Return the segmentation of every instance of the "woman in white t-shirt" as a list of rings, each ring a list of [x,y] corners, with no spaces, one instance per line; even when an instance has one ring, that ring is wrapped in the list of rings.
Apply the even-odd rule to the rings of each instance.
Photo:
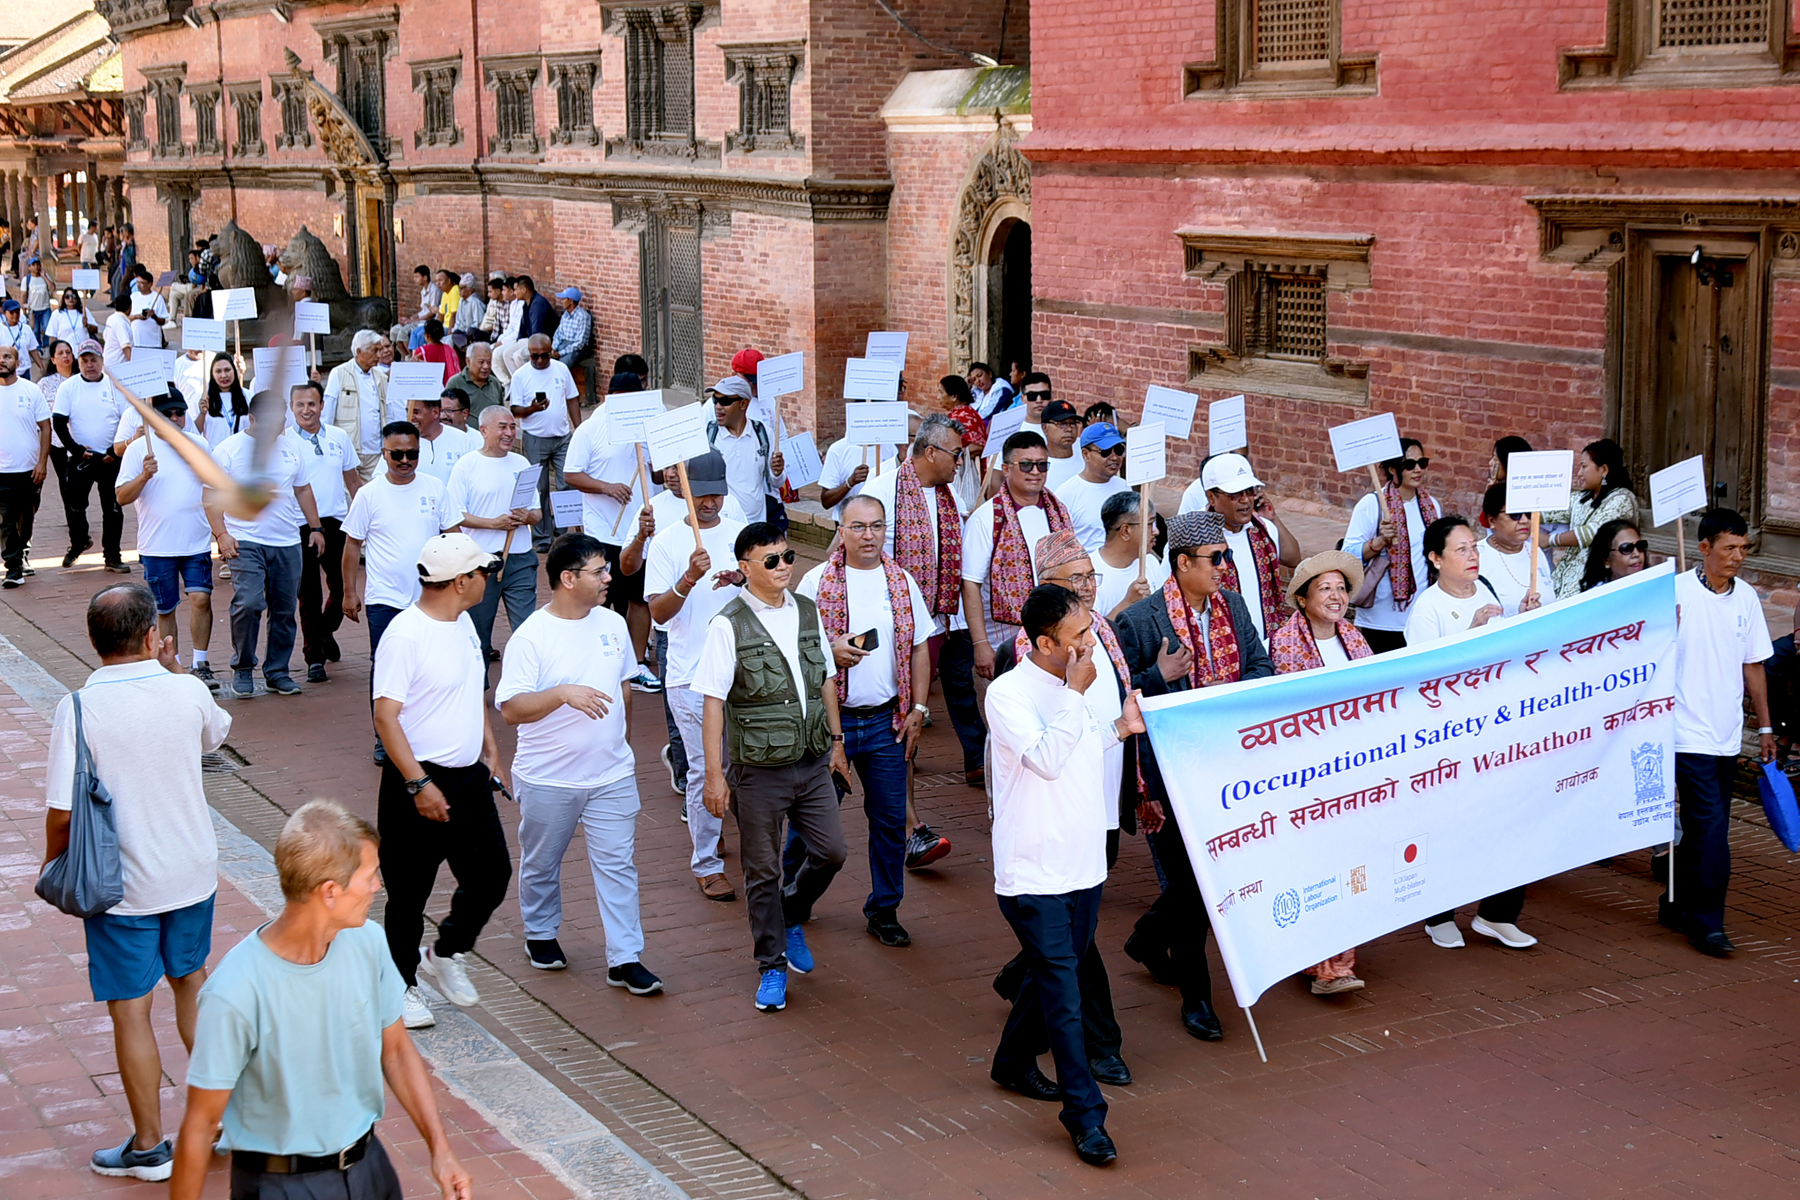
[[[73,288],[66,288],[61,295],[60,306],[51,313],[46,326],[46,343],[53,339],[61,339],[73,346],[89,338],[97,330],[89,313],[85,310],[79,293]]]
[[[1503,610],[1496,594],[1480,576],[1480,550],[1473,530],[1465,517],[1453,514],[1432,522],[1422,540],[1433,582],[1411,607],[1406,630],[1407,645],[1417,645],[1439,640],[1503,617]],[[1482,899],[1472,929],[1511,948],[1522,949],[1535,945],[1538,939],[1522,931],[1517,924],[1526,891],[1522,886]],[[1428,918],[1424,929],[1440,948],[1460,948],[1465,944],[1453,910]],[[1529,596],[1521,603],[1525,612],[1539,607],[1536,597]]]
[[[1550,562],[1542,551],[1525,547],[1530,534],[1527,514],[1510,514],[1505,511],[1506,483],[1491,484],[1484,497],[1482,523],[1490,533],[1481,546],[1481,577],[1491,588],[1502,606],[1504,616],[1517,616],[1529,594],[1541,602],[1545,594],[1556,600],[1551,581]],[[1531,560],[1534,553],[1538,560],[1537,588],[1532,590]]]
[[[1384,461],[1379,467],[1385,482],[1380,492],[1365,495],[1354,509],[1340,549],[1358,558],[1368,573],[1383,572],[1370,602],[1356,611],[1355,622],[1377,654],[1404,647],[1409,608],[1427,585],[1423,542],[1424,530],[1441,515],[1437,501],[1423,488],[1430,460],[1419,440],[1403,437],[1400,458]]]

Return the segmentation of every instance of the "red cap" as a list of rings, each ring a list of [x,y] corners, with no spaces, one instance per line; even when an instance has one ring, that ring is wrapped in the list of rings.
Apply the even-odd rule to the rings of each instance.
[[[731,360],[731,367],[734,372],[748,376],[754,377],[757,366],[767,357],[760,351],[753,348],[747,348],[738,352]]]

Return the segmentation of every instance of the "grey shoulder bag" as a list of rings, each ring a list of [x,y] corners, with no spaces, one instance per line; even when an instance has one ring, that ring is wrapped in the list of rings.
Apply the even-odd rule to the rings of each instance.
[[[97,774],[84,732],[79,690],[72,695],[75,721],[75,763],[68,848],[46,866],[35,887],[37,895],[64,913],[85,919],[106,912],[123,900],[122,866],[112,798]]]

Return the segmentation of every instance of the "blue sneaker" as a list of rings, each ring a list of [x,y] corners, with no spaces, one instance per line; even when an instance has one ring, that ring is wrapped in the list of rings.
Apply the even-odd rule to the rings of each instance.
[[[173,1142],[166,1138],[151,1150],[139,1151],[133,1148],[134,1137],[128,1137],[120,1146],[99,1150],[92,1155],[90,1167],[97,1174],[110,1177],[129,1177],[148,1182],[168,1181],[172,1174]]]
[[[776,1012],[785,1009],[786,999],[787,971],[779,968],[771,968],[762,972],[761,979],[755,998],[755,1007],[762,1012]]]
[[[798,974],[810,974],[815,966],[815,960],[806,942],[801,925],[787,927],[787,940],[786,955],[789,967]]]

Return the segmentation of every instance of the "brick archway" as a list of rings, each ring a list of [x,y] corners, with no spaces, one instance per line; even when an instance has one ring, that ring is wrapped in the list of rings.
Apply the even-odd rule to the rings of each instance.
[[[948,265],[949,315],[949,347],[952,370],[962,373],[987,350],[985,301],[988,291],[988,271],[995,258],[990,241],[1017,220],[1029,222],[1031,177],[1029,164],[1017,150],[1014,136],[1002,131],[975,164],[960,194]]]

